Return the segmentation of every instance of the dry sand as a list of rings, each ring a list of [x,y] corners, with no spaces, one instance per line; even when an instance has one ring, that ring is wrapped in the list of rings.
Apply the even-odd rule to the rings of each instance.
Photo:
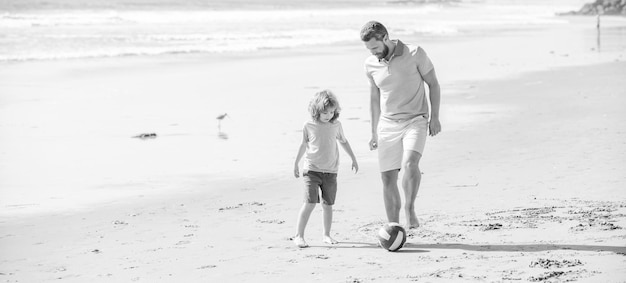
[[[421,166],[424,177],[417,204],[421,228],[409,231],[406,247],[393,254],[377,247],[375,234],[385,219],[375,155],[366,149],[369,128],[361,65],[364,54],[349,48],[337,51],[296,52],[264,57],[235,57],[209,63],[194,62],[201,58],[145,60],[126,59],[68,62],[20,63],[5,67],[3,90],[23,90],[4,96],[2,117],[3,145],[12,149],[2,151],[2,182],[14,191],[4,189],[0,227],[0,281],[13,282],[337,282],[626,282],[626,113],[626,66],[619,51],[612,62],[597,64],[586,57],[571,58],[572,65],[489,80],[444,81],[443,134],[429,140]],[[332,246],[321,243],[321,207],[315,209],[305,235],[311,247],[299,250],[290,240],[301,201],[301,180],[289,176],[298,141],[298,129],[306,115],[303,107],[283,107],[304,104],[316,89],[329,87],[338,93],[344,106],[343,124],[362,167],[355,176],[343,164],[332,235],[341,243]],[[247,102],[263,107],[240,107],[241,96],[222,96],[219,106],[205,93],[236,93],[244,91],[260,93]],[[234,118],[223,121],[227,140],[217,138],[214,118],[225,107]],[[255,70],[269,66],[273,66],[244,84],[231,76],[242,70]],[[129,137],[145,131],[160,133],[155,140],[139,141]],[[247,148],[252,144],[241,132],[265,139],[262,148]],[[259,117],[259,127],[240,122],[242,114]],[[36,113],[50,113],[49,106],[61,104],[55,114],[43,118]],[[89,96],[79,96],[89,88],[106,89]],[[280,101],[278,114],[267,101]],[[288,72],[290,65],[313,66]],[[166,97],[168,91],[177,92],[175,101]],[[208,80],[221,75],[229,83]],[[475,68],[490,73],[491,65]],[[71,122],[75,130],[57,124]],[[277,123],[263,128],[263,121]]]

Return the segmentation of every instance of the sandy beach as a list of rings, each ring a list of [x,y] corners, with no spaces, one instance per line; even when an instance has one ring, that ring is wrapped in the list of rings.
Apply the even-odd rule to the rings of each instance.
[[[626,282],[626,113],[626,42],[624,18],[606,18],[607,31],[598,40],[593,17],[569,17],[570,24],[455,38],[424,39],[422,44],[433,60],[442,84],[442,134],[428,140],[420,167],[424,174],[417,202],[420,228],[408,231],[407,243],[398,253],[387,252],[376,245],[376,233],[385,220],[376,154],[367,148],[369,137],[368,93],[362,64],[367,52],[358,42],[345,46],[216,55],[206,54],[3,63],[0,75],[0,282],[361,282]],[[322,243],[321,207],[316,207],[306,231],[310,248],[299,249],[290,242],[302,196],[302,180],[293,178],[291,171],[306,113],[306,102],[315,91],[328,88],[338,94],[343,109],[341,120],[361,168],[358,174],[351,174],[347,156],[343,155],[332,235],[341,243],[332,246]],[[132,137],[144,133],[157,133],[157,138],[143,140]],[[230,116],[219,123],[215,117],[224,113]]]

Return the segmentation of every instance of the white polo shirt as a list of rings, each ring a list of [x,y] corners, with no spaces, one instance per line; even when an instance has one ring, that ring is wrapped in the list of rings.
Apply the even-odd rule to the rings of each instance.
[[[396,47],[388,63],[385,59],[380,60],[374,55],[368,57],[365,61],[365,66],[366,74],[371,85],[375,86],[380,90],[381,100],[381,118],[394,121],[404,121],[423,115],[428,117],[428,103],[425,95],[424,82],[422,76],[428,73],[434,68],[432,63],[423,49],[418,46],[406,45],[399,40],[394,40]]]

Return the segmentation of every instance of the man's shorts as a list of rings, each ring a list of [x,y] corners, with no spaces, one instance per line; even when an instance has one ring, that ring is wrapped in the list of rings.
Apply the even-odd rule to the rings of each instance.
[[[320,201],[319,193],[321,190],[321,197],[324,204],[328,205],[332,205],[334,204],[337,191],[337,173],[324,173],[313,171],[306,171],[303,173],[303,177],[305,184],[305,203],[319,203]]]
[[[425,116],[420,116],[409,120],[397,122],[384,119],[380,119],[378,126],[378,152],[380,173],[401,168],[404,151],[408,150],[412,150],[422,154],[424,149],[426,140],[428,133],[428,118]]]

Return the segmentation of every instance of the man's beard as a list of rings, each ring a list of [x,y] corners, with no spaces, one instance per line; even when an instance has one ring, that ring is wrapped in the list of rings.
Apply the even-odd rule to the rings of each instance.
[[[376,55],[379,60],[380,60],[387,57],[388,53],[389,53],[389,49],[387,45],[384,45],[384,47],[383,52],[377,53]]]

